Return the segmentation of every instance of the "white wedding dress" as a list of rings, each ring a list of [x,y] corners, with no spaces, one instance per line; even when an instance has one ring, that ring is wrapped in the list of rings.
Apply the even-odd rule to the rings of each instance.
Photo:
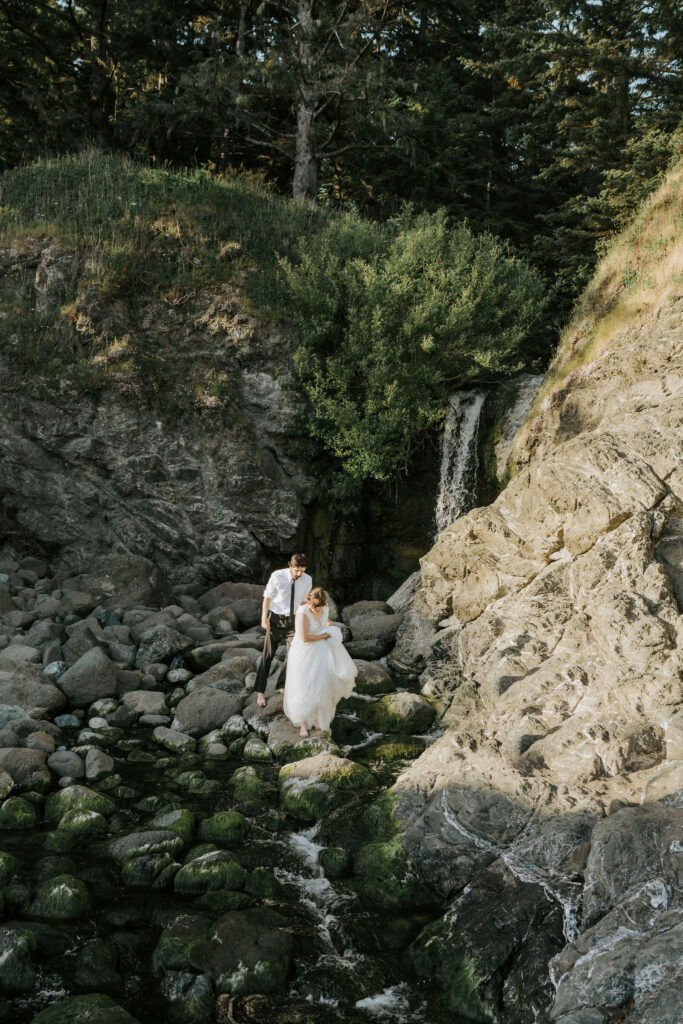
[[[327,606],[323,609],[319,619],[305,606],[301,606],[296,612],[296,619],[303,615],[308,618],[310,634],[329,633],[329,639],[310,642],[304,642],[296,632],[289,651],[283,707],[284,713],[294,725],[300,726],[304,723],[310,728],[329,729],[339,700],[350,695],[355,687],[355,679],[358,671],[354,662],[342,644],[342,634],[340,628],[330,625]]]

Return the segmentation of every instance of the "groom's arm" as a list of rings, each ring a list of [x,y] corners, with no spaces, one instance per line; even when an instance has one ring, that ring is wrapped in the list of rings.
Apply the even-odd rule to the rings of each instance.
[[[262,615],[261,626],[266,630],[270,632],[271,626],[268,616],[271,601],[271,597],[264,597],[262,607]]]

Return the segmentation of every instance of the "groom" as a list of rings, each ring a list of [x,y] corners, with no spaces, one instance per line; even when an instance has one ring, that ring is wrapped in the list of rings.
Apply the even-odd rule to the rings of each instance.
[[[266,632],[261,661],[256,678],[257,706],[266,707],[265,692],[270,666],[280,642],[285,638],[288,650],[294,635],[295,621],[295,612],[312,587],[312,578],[305,572],[307,561],[305,554],[298,553],[291,556],[288,568],[277,570],[272,573],[264,592],[261,624]],[[284,689],[287,663],[286,656],[279,681],[280,689]]]

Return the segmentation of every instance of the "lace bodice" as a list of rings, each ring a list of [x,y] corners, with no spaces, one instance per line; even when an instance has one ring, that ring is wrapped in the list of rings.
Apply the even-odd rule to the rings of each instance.
[[[324,632],[329,622],[327,606],[323,609],[320,618],[311,613],[307,606],[303,605],[297,611],[296,615],[305,615],[309,623],[309,629],[311,633]]]

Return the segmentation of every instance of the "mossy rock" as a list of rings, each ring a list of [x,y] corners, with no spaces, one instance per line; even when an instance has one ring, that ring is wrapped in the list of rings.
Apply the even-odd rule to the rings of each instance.
[[[244,840],[247,830],[247,824],[243,815],[235,811],[223,811],[215,814],[211,817],[201,821],[198,832],[199,838],[204,841],[228,844],[238,844]]]
[[[367,769],[353,761],[327,754],[320,754],[282,767],[279,776],[281,807],[294,818],[305,821],[315,821],[342,804],[356,793],[374,788],[376,780]]]
[[[194,832],[195,816],[191,811],[182,808],[165,811],[156,815],[149,825],[150,829],[166,829],[175,832],[182,837],[184,842],[189,842],[192,838]]]
[[[76,869],[75,863],[69,857],[54,855],[50,855],[39,858],[35,865],[35,873],[38,878],[43,879],[65,874],[72,875],[75,873]]]
[[[193,906],[200,910],[205,910],[212,914],[244,909],[254,905],[257,901],[257,896],[246,892],[230,890],[211,890],[194,898]]]
[[[66,832],[75,837],[101,835],[107,832],[109,826],[106,819],[102,814],[92,810],[78,809],[67,812],[61,819],[57,827],[57,832]]]
[[[0,806],[0,830],[24,830],[34,828],[37,824],[38,816],[33,804],[20,797],[8,797]]]
[[[449,1010],[476,1024],[484,1024],[492,1019],[490,1015],[479,992],[481,978],[474,960],[465,945],[461,944],[450,920],[445,916],[425,926],[410,946],[407,955],[417,976],[443,992]]]
[[[400,824],[395,817],[396,797],[392,790],[388,790],[369,803],[363,795],[347,805],[334,811],[322,821],[320,832],[320,839],[330,846],[339,846],[353,852],[370,841],[388,841],[395,837],[400,829]]]
[[[20,927],[12,927],[0,926],[0,991],[7,993],[27,992],[33,987],[36,975],[32,960],[33,956],[36,952],[38,944],[36,936],[30,930]]]
[[[388,671],[380,663],[373,661],[364,661],[358,658],[355,662],[358,672],[356,679],[356,689],[358,693],[374,696],[387,693],[395,689],[395,683]]]
[[[209,842],[198,843],[185,852],[182,858],[182,863],[185,864],[207,853],[217,851],[218,847],[214,844]]]
[[[371,763],[376,762],[384,764],[389,764],[404,760],[413,760],[421,755],[427,747],[424,740],[418,737],[407,735],[396,735],[378,741],[358,751],[358,760],[362,763]]]
[[[126,859],[121,870],[122,879],[126,885],[132,888],[140,888],[147,887],[164,889],[172,886],[174,878],[181,866],[169,852],[159,852],[143,854]]]
[[[393,642],[387,639],[348,640],[344,645],[347,651],[354,660],[359,660],[371,662],[378,660],[388,653],[393,646]]]
[[[402,692],[387,695],[372,703],[365,703],[358,711],[359,717],[375,731],[381,733],[418,734],[426,732],[433,723],[436,713],[430,702],[420,695],[408,692]]]
[[[357,851],[354,857],[354,887],[365,903],[377,908],[394,913],[434,905],[435,900],[431,893],[418,880],[398,836],[390,840],[366,844]]]
[[[129,764],[156,764],[157,758],[151,753],[147,751],[136,749],[132,749],[127,755],[126,759]]]
[[[70,997],[57,1003],[53,1003],[33,1017],[31,1024],[140,1024],[134,1017],[105,994],[96,993],[92,994]]]
[[[19,860],[13,855],[4,851],[0,851],[0,887],[7,885],[10,880],[19,871]]]
[[[252,766],[244,766],[233,773],[229,785],[234,799],[240,806],[243,813],[250,816],[258,814],[266,809],[271,801],[268,787]]]
[[[203,974],[198,975],[187,971],[165,973],[160,985],[160,993],[166,1001],[171,1019],[181,1024],[210,1024],[215,1018],[215,998],[213,986],[210,978]]]
[[[277,899],[283,895],[284,887],[278,880],[272,870],[262,867],[256,867],[248,876],[245,886],[245,891],[262,899]]]
[[[68,811],[83,810],[93,811],[106,817],[112,814],[116,809],[115,803],[107,797],[85,786],[78,784],[74,784],[50,795],[47,799],[45,805],[45,820],[47,824],[53,825],[58,823]]]
[[[121,977],[116,969],[118,961],[118,952],[116,946],[109,941],[97,937],[88,940],[79,948],[78,953],[74,981],[78,987],[88,989],[102,987],[115,988],[121,984]]]
[[[326,876],[332,879],[336,879],[344,877],[350,873],[352,865],[352,856],[348,851],[340,847],[327,847],[321,851],[319,858],[320,863]]]
[[[86,885],[79,879],[72,875],[64,874],[48,879],[39,884],[30,911],[31,915],[49,920],[64,921],[72,920],[83,916],[90,908],[91,903],[90,894]]]
[[[4,910],[7,917],[11,916],[18,917],[22,916],[27,912],[31,899],[31,893],[28,886],[20,882],[13,882],[4,888],[3,894]]]
[[[174,887],[176,892],[192,894],[202,893],[216,889],[242,889],[246,879],[246,872],[233,855],[226,851],[218,850],[201,855],[186,864],[175,874]]]

